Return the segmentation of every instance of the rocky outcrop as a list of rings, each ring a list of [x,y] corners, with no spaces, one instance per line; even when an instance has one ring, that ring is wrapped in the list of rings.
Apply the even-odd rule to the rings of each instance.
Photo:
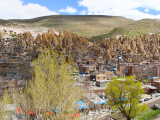
[[[40,43],[42,40],[42,35],[40,34],[38,34],[35,42],[37,43],[35,44],[40,44]]]
[[[31,49],[33,46],[35,50],[37,50],[41,47],[51,47],[60,51],[63,51],[69,53],[75,53],[81,55],[82,55],[89,52],[98,57],[103,57],[103,58],[108,60],[112,58],[115,54],[118,55],[123,53],[127,55],[128,56],[137,55],[142,57],[142,60],[145,59],[150,56],[155,56],[159,55],[159,48],[157,47],[159,44],[159,36],[158,34],[154,34],[150,35],[149,34],[143,35],[137,35],[135,39],[132,38],[128,36],[124,37],[124,36],[119,37],[117,41],[115,38],[110,38],[104,39],[97,41],[92,42],[92,43],[88,40],[87,39],[77,35],[77,34],[69,32],[68,30],[61,30],[58,35],[51,29],[49,29],[46,33],[40,34],[36,37],[35,42],[33,37],[30,32],[25,33],[24,35],[20,34],[18,34],[17,39],[20,41],[20,45],[25,47],[23,48]]]
[[[54,48],[58,50],[62,50],[66,52],[70,52],[69,53],[73,51],[72,49],[76,50],[74,51],[79,53],[81,53],[79,54],[86,53],[88,51],[89,41],[82,37],[81,37],[74,33],[71,33],[67,30],[63,30],[65,31],[61,30],[59,33],[59,35],[58,35],[51,29],[49,29],[47,33],[43,33],[42,35],[38,34],[38,35],[35,42],[34,42],[35,44],[40,46],[42,47],[46,46],[47,47],[49,46]]]
[[[0,30],[0,40],[4,39],[3,38],[3,34]]]
[[[160,104],[156,104],[150,107],[154,110],[159,109],[160,109]]]
[[[53,33],[50,34],[50,39],[51,45],[54,45],[52,46],[57,47],[59,44],[58,40],[59,41],[57,34]],[[62,47],[61,45],[60,47]]]
[[[107,62],[110,58],[111,60],[111,55],[109,50],[105,52],[103,56],[103,58],[107,60]]]

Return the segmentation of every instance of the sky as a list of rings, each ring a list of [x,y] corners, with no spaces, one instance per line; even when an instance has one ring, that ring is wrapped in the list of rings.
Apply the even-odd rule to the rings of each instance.
[[[160,6],[160,0],[0,0],[0,19],[29,19],[37,17],[45,16],[50,15],[103,15],[120,16],[128,18],[135,20],[139,20],[147,18],[154,19],[160,19],[160,9],[159,4]]]

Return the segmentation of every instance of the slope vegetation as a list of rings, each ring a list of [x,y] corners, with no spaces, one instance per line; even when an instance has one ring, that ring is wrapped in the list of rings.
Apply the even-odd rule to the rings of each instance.
[[[132,23],[122,27],[118,27],[113,29],[113,30],[108,33],[96,36],[93,36],[92,39],[99,39],[111,37],[114,37],[118,35],[125,35],[133,37],[138,34],[138,35],[141,34],[143,35],[147,33],[160,33],[160,20],[156,19],[141,19],[143,20],[136,21]]]
[[[90,37],[95,36],[108,33],[109,32],[115,28],[117,27],[121,27],[134,22],[134,20],[128,19],[123,17],[113,16],[109,16],[91,15],[55,15],[53,16],[47,16],[31,19],[17,20],[19,19],[13,20],[4,21],[1,23],[0,21],[0,25],[6,25],[5,24],[4,22],[8,23],[9,22],[15,22],[29,24],[33,26],[41,26],[51,28],[55,30],[62,30],[67,29],[73,33],[75,33],[79,35],[88,38],[92,38]]]

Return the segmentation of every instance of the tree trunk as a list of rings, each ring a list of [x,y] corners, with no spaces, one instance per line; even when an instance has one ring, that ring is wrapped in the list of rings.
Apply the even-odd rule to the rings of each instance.
[[[126,115],[128,114],[123,113],[123,117],[126,117],[127,120],[131,120],[130,116]]]
[[[132,119],[128,116],[127,115],[127,120],[131,120]]]

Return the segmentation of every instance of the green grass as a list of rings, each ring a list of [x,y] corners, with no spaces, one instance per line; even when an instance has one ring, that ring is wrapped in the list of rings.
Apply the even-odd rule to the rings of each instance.
[[[58,31],[61,30],[68,29],[70,32],[78,34],[78,35],[83,37],[90,38],[93,36],[101,35],[104,34],[108,33],[112,30],[117,27],[121,27],[131,23],[135,21],[127,18],[115,16],[111,16],[93,15],[54,15],[52,16],[45,16],[32,19],[27,19],[21,20],[15,19],[17,20],[1,20],[0,22],[0,26],[1,24],[6,25],[4,24],[8,25],[8,23],[14,24],[15,22],[18,23],[24,23],[30,25],[34,27],[41,26],[49,28],[51,28]]]
[[[10,36],[14,37],[16,35],[14,34],[10,34]]]
[[[28,46],[28,41],[26,41],[26,45]]]
[[[147,79],[143,79],[142,81],[147,82],[148,80]]]
[[[139,81],[148,82],[150,80],[146,79],[139,79]]]
[[[3,32],[3,36],[7,35],[9,33]]]
[[[98,40],[111,37],[116,37],[111,34],[114,34],[122,28],[118,27],[116,28],[115,28],[111,31],[109,33],[96,36],[93,36],[92,39],[94,40]]]
[[[138,116],[135,118],[133,119],[136,120],[152,120],[158,116],[159,113],[160,115],[160,109],[155,110],[149,109],[143,112]]]
[[[113,30],[108,33],[102,35],[94,36],[91,38],[95,40],[98,39],[100,39],[110,37],[116,37],[118,35],[125,35],[129,36],[133,38],[134,36],[142,34],[143,36],[147,33],[160,33],[160,21],[159,21],[155,19],[145,19],[137,21],[136,21],[130,24],[127,24],[126,26],[114,28]]]

